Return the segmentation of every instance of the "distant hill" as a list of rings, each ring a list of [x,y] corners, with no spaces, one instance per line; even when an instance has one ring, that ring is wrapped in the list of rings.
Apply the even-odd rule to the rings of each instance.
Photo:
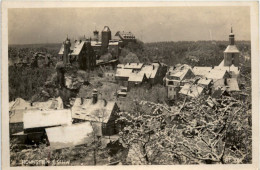
[[[45,44],[10,44],[9,47],[14,48],[45,48],[49,50],[59,50],[61,46],[61,43],[47,43]]]
[[[203,66],[211,66],[218,65],[222,61],[224,56],[223,52],[229,43],[226,41],[180,41],[176,42],[160,42],[146,43],[134,46],[139,48],[134,48],[126,46],[125,51],[131,52],[137,55],[140,62],[148,63],[154,61],[159,61],[164,63],[168,65],[174,65],[180,63],[192,65]],[[236,45],[241,52],[241,55],[246,55],[251,56],[251,45],[250,41],[236,41]]]

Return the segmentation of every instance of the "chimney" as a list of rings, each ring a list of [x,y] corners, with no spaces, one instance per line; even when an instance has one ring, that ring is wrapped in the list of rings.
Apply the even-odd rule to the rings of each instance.
[[[84,100],[81,96],[81,106],[84,102]]]
[[[97,103],[98,99],[98,91],[95,89],[94,88],[92,95],[93,97],[92,102],[93,104]]]
[[[153,69],[154,71],[155,67],[153,64]]]
[[[228,85],[227,82],[227,78],[225,78],[224,81],[224,85],[227,86]]]
[[[31,102],[30,105],[33,106],[33,102]]]

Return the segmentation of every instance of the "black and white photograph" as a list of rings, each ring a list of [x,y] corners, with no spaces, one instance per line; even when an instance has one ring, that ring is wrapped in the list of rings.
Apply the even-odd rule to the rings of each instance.
[[[6,135],[2,139],[6,154],[5,163],[7,167],[80,166],[114,166],[137,165],[167,165],[211,165],[222,164],[229,165],[238,164],[255,165],[253,154],[258,156],[258,147],[254,146],[259,144],[258,137],[254,137],[253,128],[257,132],[258,122],[258,83],[258,68],[259,56],[252,52],[252,45],[259,43],[253,38],[252,17],[252,9],[259,6],[257,2],[246,5],[235,5],[236,2],[220,5],[194,5],[188,2],[178,6],[156,5],[128,5],[90,6],[86,5],[73,7],[45,6],[6,7],[6,33],[5,55],[1,66],[5,64],[6,72],[2,72],[6,78],[2,89],[7,96],[1,97],[6,104],[2,103],[5,110],[2,114],[2,129]],[[254,82],[257,88],[252,88]]]

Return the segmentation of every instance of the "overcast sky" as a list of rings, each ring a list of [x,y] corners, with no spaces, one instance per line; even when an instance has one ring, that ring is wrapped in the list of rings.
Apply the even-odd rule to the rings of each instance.
[[[250,7],[159,7],[154,7],[144,8],[139,8],[57,8],[25,9],[9,9],[8,14],[8,30],[9,44],[23,44],[46,43],[61,43],[66,38],[67,34],[72,39],[86,35],[86,37],[92,36],[94,28],[101,32],[105,25],[109,26],[113,35],[118,31],[130,31],[139,39],[145,42],[168,41],[205,40],[228,40],[231,24],[237,40],[250,40]]]

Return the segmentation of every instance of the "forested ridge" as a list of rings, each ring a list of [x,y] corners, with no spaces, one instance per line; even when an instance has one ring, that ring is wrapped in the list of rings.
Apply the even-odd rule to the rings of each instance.
[[[130,43],[122,49],[121,55],[119,57],[119,61],[123,63],[126,62],[140,62],[149,63],[155,61],[163,62],[169,66],[181,63],[185,63],[194,66],[214,66],[219,64],[223,59],[223,52],[228,44],[228,41],[190,41],[168,42],[162,42],[144,43],[138,40],[137,43]],[[9,66],[9,100],[13,100],[18,97],[30,100],[32,96],[36,95],[41,87],[43,87],[46,80],[55,73],[55,65],[58,58],[58,54],[61,44],[38,44],[34,45],[10,45],[8,51],[9,63],[16,58],[25,59],[30,60],[35,52],[42,52],[50,54],[53,65],[50,67],[37,68],[28,66],[24,67]],[[236,41],[237,46],[241,52],[241,56],[245,55],[250,56],[251,54],[251,47],[249,41]]]

